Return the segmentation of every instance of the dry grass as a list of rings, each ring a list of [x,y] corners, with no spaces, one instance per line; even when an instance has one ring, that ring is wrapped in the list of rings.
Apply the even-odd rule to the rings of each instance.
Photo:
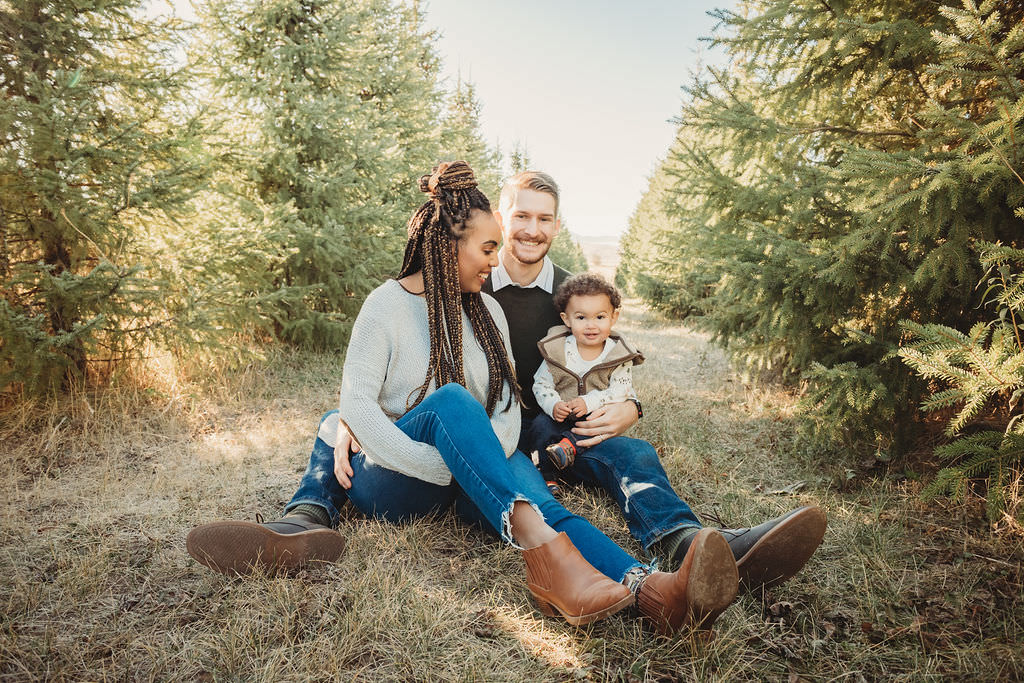
[[[709,680],[1018,679],[1024,677],[1024,604],[1019,536],[992,537],[976,505],[945,509],[917,501],[918,483],[897,474],[868,469],[847,482],[845,470],[792,451],[794,397],[777,389],[744,386],[702,336],[630,308],[620,326],[647,351],[648,361],[636,374],[647,415],[636,431],[658,445],[673,482],[700,514],[732,526],[757,521],[803,503],[823,504],[831,521],[826,541],[803,573],[767,596],[745,596],[718,621],[715,639],[651,637],[629,616],[617,616],[582,631],[540,615],[529,604],[519,554],[446,516],[403,526],[381,525],[348,511],[341,524],[350,546],[341,563],[310,568],[294,576],[230,580],[193,563],[184,550],[184,536],[193,525],[218,518],[275,514],[291,495],[300,477],[318,416],[336,403],[338,357],[285,354],[237,373],[209,373],[154,363],[142,376],[122,378],[120,390],[78,395],[55,405],[13,405],[0,414],[0,467],[7,492],[2,514],[0,674],[4,679],[393,680]],[[571,490],[566,501],[634,552],[639,550],[609,500],[591,491]],[[799,481],[804,488],[777,493]]]

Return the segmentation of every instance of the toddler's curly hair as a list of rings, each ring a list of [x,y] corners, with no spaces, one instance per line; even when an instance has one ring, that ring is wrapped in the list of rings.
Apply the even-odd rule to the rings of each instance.
[[[579,295],[583,296],[604,294],[608,296],[614,311],[621,307],[621,296],[617,289],[600,275],[593,272],[584,272],[567,278],[558,289],[554,298],[554,305],[560,313],[565,311],[569,300],[573,296]]]

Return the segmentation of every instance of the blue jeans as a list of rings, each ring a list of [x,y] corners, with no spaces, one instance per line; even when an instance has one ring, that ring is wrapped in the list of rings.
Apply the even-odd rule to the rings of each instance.
[[[349,458],[353,471],[351,490],[344,490],[335,477],[333,448],[317,437],[307,469],[295,495],[286,507],[286,511],[304,503],[320,505],[328,511],[333,523],[337,523],[339,507],[348,499],[364,514],[391,522],[398,522],[452,507],[461,518],[472,523],[482,523],[512,544],[509,517],[515,501],[526,501],[535,507],[547,523],[557,532],[565,532],[582,555],[599,571],[618,582],[631,569],[642,565],[586,520],[569,512],[550,495],[543,478],[527,457],[518,451],[508,458],[494,433],[484,407],[459,384],[448,384],[432,393],[394,424],[411,438],[437,447],[455,481],[446,485],[436,485],[383,467],[368,461],[361,452]]]
[[[525,453],[530,453],[535,450],[543,452],[548,445],[555,444],[564,438],[572,443],[578,454],[587,449],[578,445],[576,441],[587,438],[578,436],[571,431],[577,420],[585,420],[586,416],[578,418],[572,415],[560,422],[556,421],[545,413],[541,413],[532,419],[524,418],[519,445],[519,449]]]
[[[631,535],[639,541],[645,550],[669,533],[681,528],[701,528],[701,524],[691,509],[675,492],[653,446],[646,441],[619,436],[579,451],[572,466],[560,471],[556,470],[544,456],[540,458],[542,473],[548,478],[557,478],[570,482],[580,482],[603,489],[612,495],[626,519]],[[534,419],[524,417],[519,447],[527,453],[538,447],[533,443],[538,435],[545,433],[549,423],[554,424],[550,417],[543,414]]]

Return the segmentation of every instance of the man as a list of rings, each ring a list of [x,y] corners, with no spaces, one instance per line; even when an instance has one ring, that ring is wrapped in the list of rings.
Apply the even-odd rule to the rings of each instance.
[[[483,289],[497,299],[508,319],[512,348],[525,406],[520,450],[525,450],[530,441],[530,424],[539,411],[532,392],[533,376],[542,361],[537,343],[552,326],[562,324],[551,297],[569,273],[551,262],[547,255],[560,226],[558,215],[559,192],[555,181],[546,173],[527,171],[508,179],[502,189],[496,216],[504,237],[498,265]],[[631,534],[641,543],[645,551],[672,570],[680,565],[701,525],[690,508],[674,491],[654,448],[645,441],[621,436],[643,413],[638,400],[598,408],[572,430],[585,439],[578,442],[588,450],[557,476],[602,488],[615,499],[627,521]],[[818,507],[804,507],[750,529],[721,529],[736,557],[741,585],[753,590],[782,582],[798,572],[821,543],[826,525],[824,512]]]
[[[498,300],[509,322],[512,349],[525,405],[523,433],[538,410],[532,392],[532,378],[542,359],[537,344],[551,326],[561,323],[550,297],[569,272],[554,265],[546,255],[558,230],[558,187],[549,175],[526,171],[511,178],[503,188],[495,216],[503,232],[504,247],[484,289]],[[687,504],[675,493],[653,447],[645,441],[621,436],[642,414],[640,403],[629,401],[598,408],[574,428],[589,450],[560,475],[602,488],[614,497],[627,520],[631,532],[649,554],[672,571],[682,563],[701,524]],[[199,526],[188,535],[188,551],[200,562],[225,573],[247,573],[253,566],[294,567],[312,560],[334,561],[344,549],[344,540],[332,527],[338,512],[313,503],[323,496],[304,497],[301,486],[283,518],[270,522],[225,521]],[[825,514],[817,507],[805,507],[751,529],[720,529],[733,551],[741,583],[752,590],[785,581],[801,568],[821,542],[825,527]],[[336,436],[334,478],[320,472],[321,486],[351,488],[349,453],[359,451],[359,445],[342,429]]]

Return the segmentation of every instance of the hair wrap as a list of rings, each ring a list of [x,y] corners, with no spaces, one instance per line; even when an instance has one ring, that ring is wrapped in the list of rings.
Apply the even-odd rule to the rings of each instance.
[[[435,167],[432,174],[421,176],[419,186],[421,191],[429,194],[433,199],[441,199],[448,192],[472,189],[478,187],[474,172],[465,161],[443,162]]]

